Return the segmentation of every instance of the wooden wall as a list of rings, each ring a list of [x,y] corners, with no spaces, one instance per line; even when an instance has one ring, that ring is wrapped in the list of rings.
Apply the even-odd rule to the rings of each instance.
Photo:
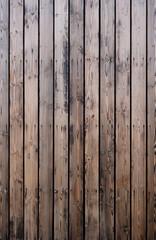
[[[154,154],[156,147],[156,137],[155,133],[156,123],[155,113],[156,99],[156,0],[0,0],[0,239],[36,239],[45,240],[56,239],[61,240],[66,239],[111,240],[115,239],[152,240],[156,239],[156,199],[154,195],[156,191],[156,158]]]

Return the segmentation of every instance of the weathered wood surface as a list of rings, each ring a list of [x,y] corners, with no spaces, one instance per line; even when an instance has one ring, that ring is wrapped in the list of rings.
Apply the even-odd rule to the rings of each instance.
[[[40,3],[40,82],[39,80],[40,86],[39,117],[39,239],[46,239],[50,240],[54,236],[52,235],[53,223],[53,1],[49,0],[41,0]],[[46,31],[48,26],[48,32]]]
[[[83,31],[84,13],[83,9],[84,5],[82,0],[71,0],[70,3],[70,170],[69,174],[70,180],[70,211],[69,215],[70,219],[70,230],[69,239],[83,239],[83,142],[84,144],[83,135],[83,124],[84,114],[83,116],[84,108],[84,100],[83,95],[84,87],[84,65],[83,52],[84,54]]]
[[[8,208],[9,204],[8,193],[8,176],[9,172],[8,167],[8,149],[9,151],[8,145],[9,125],[8,116],[9,112],[8,91],[9,78],[8,67],[9,62],[8,41],[8,11],[9,13],[8,5],[8,1],[6,0],[1,0],[0,3],[0,239],[8,239]]]
[[[130,0],[117,0],[116,5],[116,239],[130,239],[130,83],[130,21]]]
[[[99,180],[99,108],[99,70],[99,0],[92,1],[86,0],[85,3],[85,233],[86,239],[99,239],[99,186],[98,188]]]
[[[10,3],[10,239],[23,239],[24,235],[23,234],[23,188],[23,51],[23,1],[11,0]]]
[[[132,239],[145,239],[146,233],[146,2],[147,1],[143,0],[132,1],[132,94],[132,130],[132,169],[132,187],[131,191],[132,197]]]
[[[155,54],[156,0],[54,0],[12,0],[8,1],[0,0],[0,134],[0,239],[90,239],[148,239],[152,240],[156,238],[156,219],[155,200],[156,182],[155,131],[156,121],[155,117],[156,97],[155,77],[156,73]]]
[[[101,19],[100,40],[100,94],[100,239],[114,239],[114,85],[115,81],[114,70],[114,54],[115,48],[114,44],[115,38],[114,24],[115,18],[114,6],[115,2],[114,0],[109,1],[105,1],[101,0],[101,4],[100,15]]]
[[[54,239],[68,239],[68,160],[69,162],[68,153],[68,80],[69,82],[68,75],[68,0],[55,0],[55,37],[54,41],[55,46],[54,80],[54,94],[55,98],[54,103],[54,118],[54,156]]]
[[[38,86],[38,24],[38,0],[25,0],[25,43],[24,48],[25,52],[24,67],[25,67],[24,71],[25,75],[24,82],[24,107],[25,119],[24,148],[24,225],[24,239],[37,239],[38,233]]]
[[[147,11],[148,16],[147,23],[148,23],[147,30],[148,28],[147,37],[148,35],[147,42],[148,63],[147,78],[147,121],[148,125],[147,128],[148,132],[147,139],[148,139],[147,146],[148,146],[147,151],[148,152],[147,157],[147,239],[155,239],[156,237],[156,209],[154,205],[156,201],[156,196],[154,196],[154,193],[156,193],[156,138],[155,131],[152,129],[156,129],[156,116],[154,112],[156,111],[156,34],[155,36],[156,28],[156,0],[152,0],[148,2],[148,13]]]

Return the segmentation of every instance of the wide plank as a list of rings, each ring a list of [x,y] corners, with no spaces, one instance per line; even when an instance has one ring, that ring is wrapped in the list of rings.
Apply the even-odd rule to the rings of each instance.
[[[86,239],[99,239],[99,0],[86,0],[85,3],[85,235]]]
[[[116,239],[130,239],[130,83],[130,21],[130,0],[117,0],[116,5]]]
[[[115,48],[114,44],[115,40],[114,21],[115,21],[114,0],[109,1],[105,1],[101,0],[100,19],[101,23],[100,36],[100,239],[107,239],[114,240],[114,99],[114,85],[115,81],[114,70],[114,54]]]
[[[146,233],[146,0],[137,0],[132,2],[132,94],[131,92],[132,100],[132,144],[131,142],[132,150],[132,187],[131,192],[132,218],[132,239],[145,239]]]
[[[39,121],[39,176],[39,239],[52,240],[53,234],[52,232],[53,228],[53,1],[49,0],[41,0],[40,3],[40,90]]]
[[[25,149],[24,156],[24,239],[37,239],[38,233],[38,0],[25,0],[25,40],[25,48],[24,71],[25,75],[24,82],[24,104],[25,122],[24,131],[25,129],[24,138],[24,151]]]
[[[55,38],[55,50],[54,54],[55,58],[54,63],[54,89],[55,93],[54,100],[55,107],[54,112],[54,167],[54,239],[68,239],[68,0],[55,0]]]
[[[23,234],[23,198],[23,0],[11,0],[10,3],[10,239],[23,239],[24,235]]]
[[[84,115],[83,117],[84,105],[83,93],[84,77],[84,68],[83,64],[84,64],[83,58],[84,54],[83,38],[84,8],[83,0],[71,0],[70,3],[70,221],[69,226],[70,230],[69,237],[71,239],[83,239],[83,154],[83,127],[83,123]]]

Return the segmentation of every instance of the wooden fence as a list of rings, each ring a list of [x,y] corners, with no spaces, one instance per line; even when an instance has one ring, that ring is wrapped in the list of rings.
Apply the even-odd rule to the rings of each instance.
[[[156,193],[156,176],[154,181],[154,176],[156,169],[156,160],[154,156],[155,126],[156,38],[156,0],[0,0],[0,239],[39,239],[45,240],[56,239],[121,240],[129,239],[138,240],[148,239],[152,240],[156,239],[156,210],[154,206],[154,187]]]

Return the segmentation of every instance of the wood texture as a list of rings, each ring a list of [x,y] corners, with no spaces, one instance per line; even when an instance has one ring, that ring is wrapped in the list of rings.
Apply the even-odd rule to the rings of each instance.
[[[86,0],[85,3],[85,233],[86,239],[99,239],[99,188],[98,184],[99,182],[99,108],[98,110],[99,104],[99,48],[99,0],[92,1]]]
[[[11,0],[10,3],[10,177],[10,239],[23,239],[24,235],[23,234],[23,1]]]
[[[155,110],[156,106],[156,53],[155,49],[156,7],[156,0],[22,0],[12,0],[8,1],[0,0],[0,239],[41,239],[80,239],[99,240],[112,239],[154,240],[156,236],[156,212],[155,208],[156,194],[156,138],[155,134],[156,122]]]
[[[8,89],[9,79],[8,74],[9,76],[8,69],[8,59],[9,57],[8,48],[8,1],[6,0],[1,0],[0,3],[0,73],[1,71],[0,78],[0,239],[8,239],[8,184],[8,149],[9,151],[8,144],[8,133],[9,129],[8,112],[9,109],[8,104]]]
[[[84,110],[83,105],[84,101],[83,96],[84,75],[83,66],[83,55],[84,51],[83,40],[84,5],[82,0],[71,0],[70,3],[70,232],[69,239],[83,239],[83,145],[84,141],[83,140],[83,112]]]
[[[132,2],[132,190],[131,188],[132,194],[132,239],[145,239],[146,227],[146,0],[138,0]]]
[[[55,118],[54,129],[54,188],[54,239],[68,239],[68,0],[56,0],[55,3],[55,64],[54,68],[55,74],[54,84],[55,86],[55,110],[54,114]]]
[[[130,239],[130,0],[117,0],[116,5],[116,239]]]
[[[147,116],[148,128],[147,126],[148,134],[148,140],[147,145],[148,147],[147,152],[148,150],[147,167],[147,239],[156,239],[156,228],[155,224],[156,220],[156,209],[154,206],[154,204],[156,200],[156,196],[154,196],[154,193],[156,193],[156,156],[154,152],[156,147],[156,138],[154,130],[153,132],[154,127],[156,130],[156,120],[155,118],[156,116],[154,112],[156,109],[156,74],[155,76],[156,70],[156,38],[155,34],[156,30],[156,14],[155,16],[156,8],[156,1],[154,0],[153,0],[148,2],[148,17],[147,21],[148,25],[147,27],[148,31],[147,45],[148,55],[148,63],[147,82],[148,80],[147,89],[147,98],[148,96],[147,105]]]
[[[52,239],[53,219],[53,1],[49,0],[41,0],[40,3],[40,97],[39,120],[40,124],[39,133],[39,144],[40,148],[39,153],[39,239]],[[48,33],[47,30],[47,25],[48,27]]]
[[[100,93],[100,239],[114,239],[114,82],[115,78],[114,73],[114,48],[115,50],[114,41],[114,19],[115,15],[114,8],[114,0],[108,1],[101,1],[101,15],[100,44]]]
[[[25,0],[25,65],[25,73],[24,86],[25,94],[24,92],[25,100],[25,141],[24,164],[24,225],[25,223],[24,232],[24,239],[37,239],[38,231],[38,0]]]

